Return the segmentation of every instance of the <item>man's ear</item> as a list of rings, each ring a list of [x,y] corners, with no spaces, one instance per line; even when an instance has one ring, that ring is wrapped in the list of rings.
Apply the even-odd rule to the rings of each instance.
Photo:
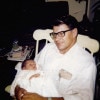
[[[76,29],[75,27],[72,31],[73,35],[73,37],[77,37],[78,33],[77,27]]]

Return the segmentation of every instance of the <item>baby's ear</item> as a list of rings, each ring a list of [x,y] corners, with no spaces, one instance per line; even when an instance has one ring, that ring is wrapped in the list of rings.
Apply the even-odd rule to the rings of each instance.
[[[72,74],[69,72],[63,69],[62,68],[59,72],[59,77],[62,78],[69,80],[72,78]]]

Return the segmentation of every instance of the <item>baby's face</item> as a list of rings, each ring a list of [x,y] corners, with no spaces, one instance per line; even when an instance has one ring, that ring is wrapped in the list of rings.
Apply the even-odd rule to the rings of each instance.
[[[37,68],[36,69],[36,65],[35,61],[31,60],[27,60],[29,61],[26,61],[25,69],[30,70],[36,70]]]

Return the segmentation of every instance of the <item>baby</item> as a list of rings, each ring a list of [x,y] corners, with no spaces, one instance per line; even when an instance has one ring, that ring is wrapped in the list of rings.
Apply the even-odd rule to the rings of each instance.
[[[31,60],[25,60],[22,64],[21,68],[23,69],[21,70],[34,70],[35,71],[36,74],[34,74],[31,76],[30,76],[29,80],[34,77],[39,77],[40,75],[40,70],[36,71],[38,70],[37,69],[35,61]],[[36,72],[38,72],[39,71],[39,73],[37,73]]]
[[[34,62],[36,61],[30,60],[26,60],[24,61],[23,62],[21,68],[22,70],[18,72],[17,73],[14,80],[13,81],[11,85],[10,94],[12,97],[16,94],[14,94],[14,90],[16,86],[17,85],[18,85],[26,90],[28,91],[26,92],[29,92],[36,93],[45,97],[58,97],[59,95],[58,90],[57,90],[55,85],[54,85],[52,80],[50,79],[48,79],[46,78],[44,73],[40,70],[39,70],[37,66],[39,66]]]

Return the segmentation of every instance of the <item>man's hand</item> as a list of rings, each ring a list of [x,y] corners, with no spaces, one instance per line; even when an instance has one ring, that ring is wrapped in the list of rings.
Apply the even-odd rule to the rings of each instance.
[[[69,72],[63,69],[62,68],[59,72],[59,77],[62,78],[69,80],[72,78],[72,74]]]
[[[36,93],[31,93],[27,92],[26,94],[21,97],[21,100],[48,100],[48,98],[47,97],[43,97],[39,95]]]
[[[17,100],[22,100],[23,95],[25,95],[27,91],[25,89],[21,88],[17,85],[15,88],[15,96]]]

